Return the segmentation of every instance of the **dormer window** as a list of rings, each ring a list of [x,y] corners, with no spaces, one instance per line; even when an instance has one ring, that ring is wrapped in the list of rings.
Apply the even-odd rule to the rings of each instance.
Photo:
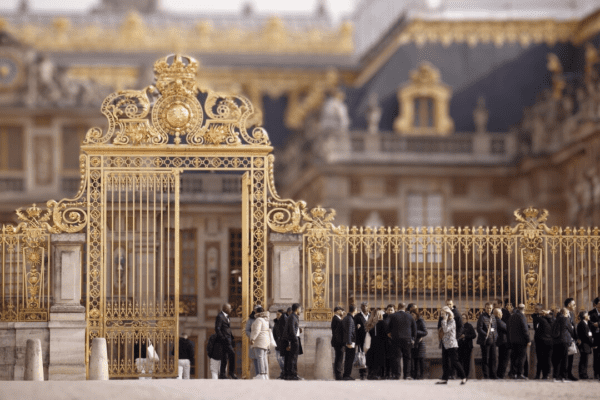
[[[432,97],[422,96],[424,97],[418,97],[414,99],[414,111],[415,109],[414,126],[417,128],[432,128],[435,126],[434,119],[434,101]]]
[[[427,62],[422,62],[416,70],[411,71],[410,76],[411,80],[398,89],[398,96],[401,112],[399,116],[394,122],[394,129],[397,133],[405,135],[433,135],[442,136],[450,134],[454,129],[454,124],[449,115],[449,101],[451,97],[451,88],[441,82],[439,70]]]

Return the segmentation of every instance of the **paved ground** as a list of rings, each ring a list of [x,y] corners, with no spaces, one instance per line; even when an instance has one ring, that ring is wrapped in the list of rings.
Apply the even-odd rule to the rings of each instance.
[[[425,399],[454,399],[458,400],[511,399],[600,399],[600,381],[583,381],[571,383],[561,383],[530,381],[470,381],[464,386],[459,385],[459,381],[452,381],[447,385],[435,385],[433,380],[415,381],[359,381],[347,382],[325,381],[284,381],[276,380],[266,381],[158,380],[125,380],[127,381],[17,382],[0,382],[0,400],[89,399],[124,399],[128,400],[149,399],[195,399],[276,400],[299,399],[308,400],[319,399],[334,400],[357,399],[363,400],[404,399],[418,400]]]

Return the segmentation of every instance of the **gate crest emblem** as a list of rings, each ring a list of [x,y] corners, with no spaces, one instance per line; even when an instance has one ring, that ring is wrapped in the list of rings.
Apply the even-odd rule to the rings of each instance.
[[[88,131],[84,143],[88,145],[142,145],[146,146],[159,145],[185,145],[236,146],[244,144],[250,145],[271,146],[266,131],[260,127],[254,127],[249,133],[246,124],[248,120],[255,112],[249,100],[242,96],[232,96],[198,88],[196,80],[199,62],[190,56],[172,55],[159,60],[153,65],[157,83],[142,90],[125,90],[113,93],[104,100],[101,110],[110,123],[105,134],[98,128],[93,128]]]

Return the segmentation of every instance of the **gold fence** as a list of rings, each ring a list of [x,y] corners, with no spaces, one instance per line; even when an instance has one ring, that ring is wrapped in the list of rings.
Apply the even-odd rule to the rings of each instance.
[[[17,210],[18,217],[22,222],[15,227],[10,225],[3,226],[0,238],[1,244],[1,256],[0,287],[2,291],[2,296],[0,306],[0,322],[48,321],[51,296],[50,261],[50,234],[41,226],[51,217],[48,211],[42,212],[35,204],[24,212]]]
[[[553,308],[560,307],[566,298],[572,297],[582,309],[591,308],[591,302],[599,294],[599,273],[600,229],[548,228],[545,223],[549,212],[530,208],[515,211],[516,227],[490,228],[359,228],[335,227],[330,224],[313,224],[303,235],[304,262],[303,281],[306,320],[325,320],[331,318],[331,309],[337,305],[359,304],[365,300],[372,306],[385,308],[387,304],[416,303],[427,320],[437,320],[439,310],[447,299],[451,299],[472,319],[477,317],[486,303],[499,299],[507,299],[511,304],[524,303],[529,314],[537,302]]]

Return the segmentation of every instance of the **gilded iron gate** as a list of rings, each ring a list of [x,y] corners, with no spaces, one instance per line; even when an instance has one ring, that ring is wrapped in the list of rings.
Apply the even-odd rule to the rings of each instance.
[[[154,63],[157,83],[140,91],[121,91],[108,96],[101,107],[110,125],[105,133],[96,127],[88,131],[82,148],[81,169],[84,177],[80,193],[87,205],[87,332],[88,350],[93,337],[107,338],[110,377],[115,378],[136,377],[142,375],[157,377],[172,377],[177,375],[179,293],[179,190],[181,173],[187,171],[210,171],[221,170],[245,172],[243,180],[243,259],[242,278],[245,285],[242,318],[246,319],[253,304],[266,304],[267,208],[269,191],[277,200],[272,177],[274,158],[267,134],[262,128],[254,128],[250,133],[246,129],[246,120],[255,112],[246,98],[199,90],[196,85],[197,61],[189,57],[169,56]],[[149,340],[157,351],[160,361],[150,365],[144,358]],[[245,376],[249,370],[247,352],[243,351]]]

